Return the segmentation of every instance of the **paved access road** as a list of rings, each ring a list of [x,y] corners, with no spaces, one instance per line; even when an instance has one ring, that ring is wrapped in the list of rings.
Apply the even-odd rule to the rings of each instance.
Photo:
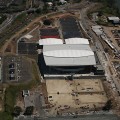
[[[89,19],[88,20],[87,14],[87,10],[96,6],[98,5],[94,3],[91,3],[90,5],[82,9],[80,9],[80,18],[81,24],[83,28],[93,42],[93,43],[96,47],[97,48],[96,50],[98,54],[102,64],[105,70],[105,73],[107,74],[105,74],[108,81],[111,79],[112,82],[111,83],[112,86],[114,83],[116,90],[120,92],[120,82],[119,84],[117,77],[116,79],[115,73],[113,69],[113,68],[110,58],[109,60],[109,55],[104,52],[104,45],[103,47],[100,41],[101,40],[98,36],[97,37],[91,29],[91,25],[92,26],[97,24],[95,23]],[[109,68],[110,67],[113,73],[113,74],[112,76]],[[104,56],[105,53],[106,59]]]

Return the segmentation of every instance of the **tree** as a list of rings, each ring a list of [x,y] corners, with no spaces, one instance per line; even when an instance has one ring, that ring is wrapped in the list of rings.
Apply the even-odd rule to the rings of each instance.
[[[13,117],[11,115],[6,112],[0,112],[0,120],[13,120]]]
[[[51,20],[47,19],[45,20],[44,21],[44,25],[50,25],[51,24]]]
[[[111,99],[110,101],[109,99],[103,108],[104,111],[108,111],[112,108],[112,104]]]
[[[48,5],[46,3],[43,7],[43,13],[48,13]]]
[[[17,106],[14,108],[13,116],[17,117],[18,116],[19,116],[22,111],[21,107]]]
[[[102,16],[103,14],[102,10],[101,12],[100,10],[98,13],[98,16]]]
[[[33,113],[34,107],[32,106],[30,106],[26,108],[24,115],[32,115]]]
[[[11,114],[11,110],[12,112],[13,110],[12,106],[8,105],[9,104],[4,104],[5,112],[9,113],[10,114]]]
[[[108,49],[108,48],[105,48],[104,50],[107,54],[109,50]]]
[[[35,11],[37,14],[41,14],[42,11],[41,8],[39,8]]]

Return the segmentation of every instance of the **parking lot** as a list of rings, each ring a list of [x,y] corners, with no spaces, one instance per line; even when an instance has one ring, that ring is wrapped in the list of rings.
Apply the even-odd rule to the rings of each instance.
[[[3,59],[3,78],[2,82],[23,82],[32,80],[32,74],[31,76],[32,71],[30,62],[23,57],[19,56],[20,57],[14,56],[5,56]]]
[[[60,38],[59,33],[57,28],[44,28],[40,29],[40,36],[42,39],[47,38]]]
[[[59,19],[62,31],[63,37],[64,39],[78,37],[82,37],[82,35],[79,25],[78,21],[73,17],[71,16],[65,16],[67,17],[62,17]]]
[[[31,55],[36,55],[37,53],[37,43],[27,43],[24,41],[19,41],[18,44],[18,49],[17,47],[18,51],[17,49],[18,54],[24,54],[22,55],[26,54]]]

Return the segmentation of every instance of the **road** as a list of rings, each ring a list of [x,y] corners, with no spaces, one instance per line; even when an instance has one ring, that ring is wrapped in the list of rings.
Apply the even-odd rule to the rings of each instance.
[[[79,13],[80,11],[80,18],[81,26],[82,26],[84,31],[88,34],[89,38],[91,39],[93,44],[94,44],[95,47],[96,45],[96,50],[101,62],[101,63],[103,66],[105,70],[105,73],[107,81],[111,81],[110,83],[112,87],[113,90],[116,90],[120,92],[120,84],[117,78],[116,77],[116,73],[114,73],[113,67],[109,57],[109,55],[104,52],[104,45],[103,47],[100,41],[102,40],[97,36],[96,36],[92,30],[91,31],[91,26],[96,25],[96,23],[92,21],[89,18],[88,20],[87,14],[87,10],[89,10],[89,9],[94,7],[98,4],[92,3],[88,6],[88,4],[85,8],[81,9],[80,9]],[[111,73],[110,69],[112,70],[113,74],[112,76]]]

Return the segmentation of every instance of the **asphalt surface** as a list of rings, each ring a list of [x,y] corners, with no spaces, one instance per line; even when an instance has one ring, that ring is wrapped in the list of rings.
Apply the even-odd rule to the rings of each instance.
[[[31,73],[32,73],[31,69],[30,65],[31,66],[29,62],[22,57],[18,56],[20,57],[14,56],[4,56],[3,59],[3,68],[2,66],[3,70],[3,73],[2,77],[3,75],[2,83],[13,82],[24,82],[32,80],[32,78]]]

